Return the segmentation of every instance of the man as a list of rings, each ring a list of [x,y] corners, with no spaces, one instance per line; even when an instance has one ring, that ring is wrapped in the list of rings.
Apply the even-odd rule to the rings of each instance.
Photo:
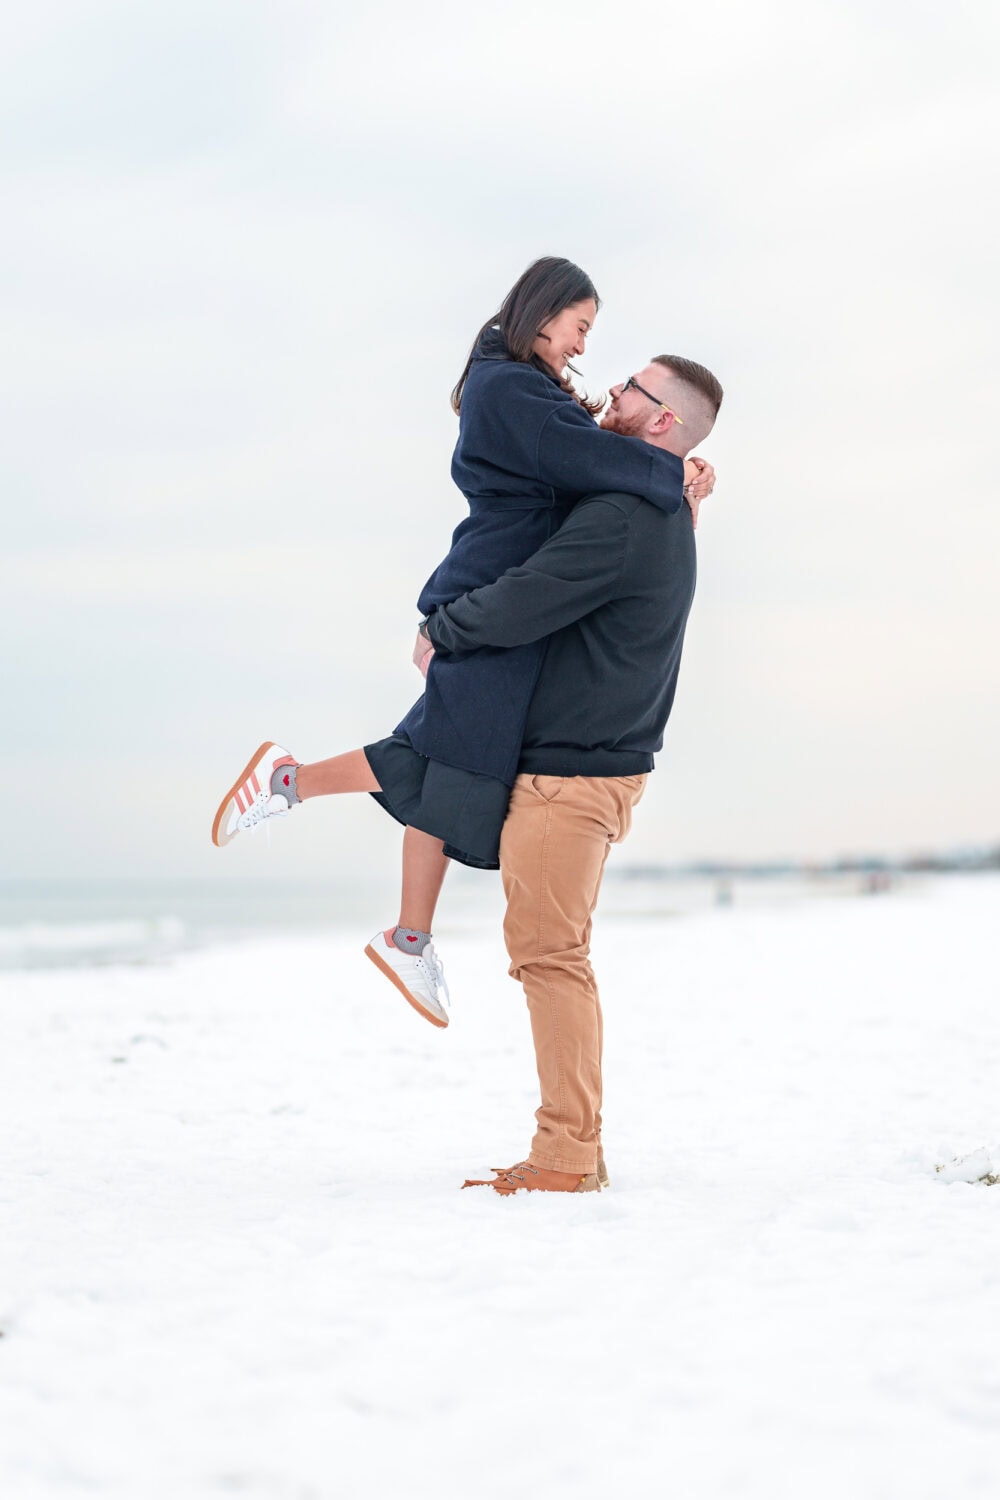
[[[499,850],[507,907],[504,932],[513,977],[522,980],[530,1015],[542,1097],[529,1158],[487,1184],[498,1192],[598,1190],[607,1181],[601,1149],[602,1021],[598,990],[588,958],[591,922],[610,845],[626,838],[672,706],[696,574],[692,513],[686,506],[671,516],[636,496],[604,493],[581,502],[553,538],[523,566],[437,610],[420,628],[437,653],[454,655],[549,638],[543,667],[531,701],[519,769]],[[679,356],[660,356],[613,391],[603,425],[683,457],[711,431],[723,392],[711,372]]]

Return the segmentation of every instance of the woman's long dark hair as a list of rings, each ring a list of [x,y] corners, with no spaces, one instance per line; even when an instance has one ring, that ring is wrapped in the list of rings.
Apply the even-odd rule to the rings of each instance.
[[[560,257],[542,257],[530,265],[510,290],[498,312],[485,322],[475,337],[466,365],[451,395],[451,404],[456,413],[460,411],[463,390],[471,368],[473,353],[484,334],[497,326],[510,359],[531,364],[551,377],[553,372],[533,351],[533,345],[542,326],[569,306],[592,298],[600,308],[600,300],[591,279],[574,263]],[[603,400],[592,403],[579,396],[565,376],[560,376],[562,387],[594,415],[601,410]]]

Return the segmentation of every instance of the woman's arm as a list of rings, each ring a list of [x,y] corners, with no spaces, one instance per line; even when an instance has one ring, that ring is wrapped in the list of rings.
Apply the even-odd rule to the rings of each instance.
[[[469,476],[488,486],[495,482],[504,494],[513,475],[552,487],[575,500],[600,491],[638,494],[669,514],[681,508],[685,484],[695,483],[692,500],[703,499],[711,484],[700,485],[696,465],[689,462],[687,474],[681,458],[637,439],[602,430],[584,408],[529,365],[503,361],[484,372],[468,388],[463,404],[463,432],[456,454],[454,477],[463,489]]]
[[[581,495],[605,492],[636,493],[670,515],[680,509],[684,499],[685,473],[683,459],[638,439],[603,431],[579,404],[572,401],[554,406],[538,431],[535,459],[537,478],[560,489]]]
[[[517,475],[552,488],[573,499],[600,492],[636,493],[671,514],[683,504],[684,473],[681,459],[639,440],[603,431],[579,403],[529,365],[504,361],[481,373],[463,398],[462,431],[456,455],[459,473],[452,470],[457,482],[465,489],[465,471],[489,487],[494,474],[505,492],[503,481]]]

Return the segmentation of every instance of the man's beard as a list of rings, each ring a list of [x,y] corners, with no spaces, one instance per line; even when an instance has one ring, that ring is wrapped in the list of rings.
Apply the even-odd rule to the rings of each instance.
[[[620,409],[616,412],[610,405],[600,419],[600,425],[604,430],[611,431],[623,436],[633,436],[640,437],[644,435],[646,423],[641,413],[633,413],[632,417],[627,417]]]

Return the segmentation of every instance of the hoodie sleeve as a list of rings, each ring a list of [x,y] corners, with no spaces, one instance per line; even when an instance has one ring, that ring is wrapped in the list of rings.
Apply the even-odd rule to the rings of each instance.
[[[463,655],[484,647],[513,647],[544,638],[588,614],[613,598],[627,559],[631,530],[628,516],[613,501],[598,496],[579,504],[559,531],[522,566],[506,572],[499,580],[438,608],[423,627],[436,650],[453,655]]]

